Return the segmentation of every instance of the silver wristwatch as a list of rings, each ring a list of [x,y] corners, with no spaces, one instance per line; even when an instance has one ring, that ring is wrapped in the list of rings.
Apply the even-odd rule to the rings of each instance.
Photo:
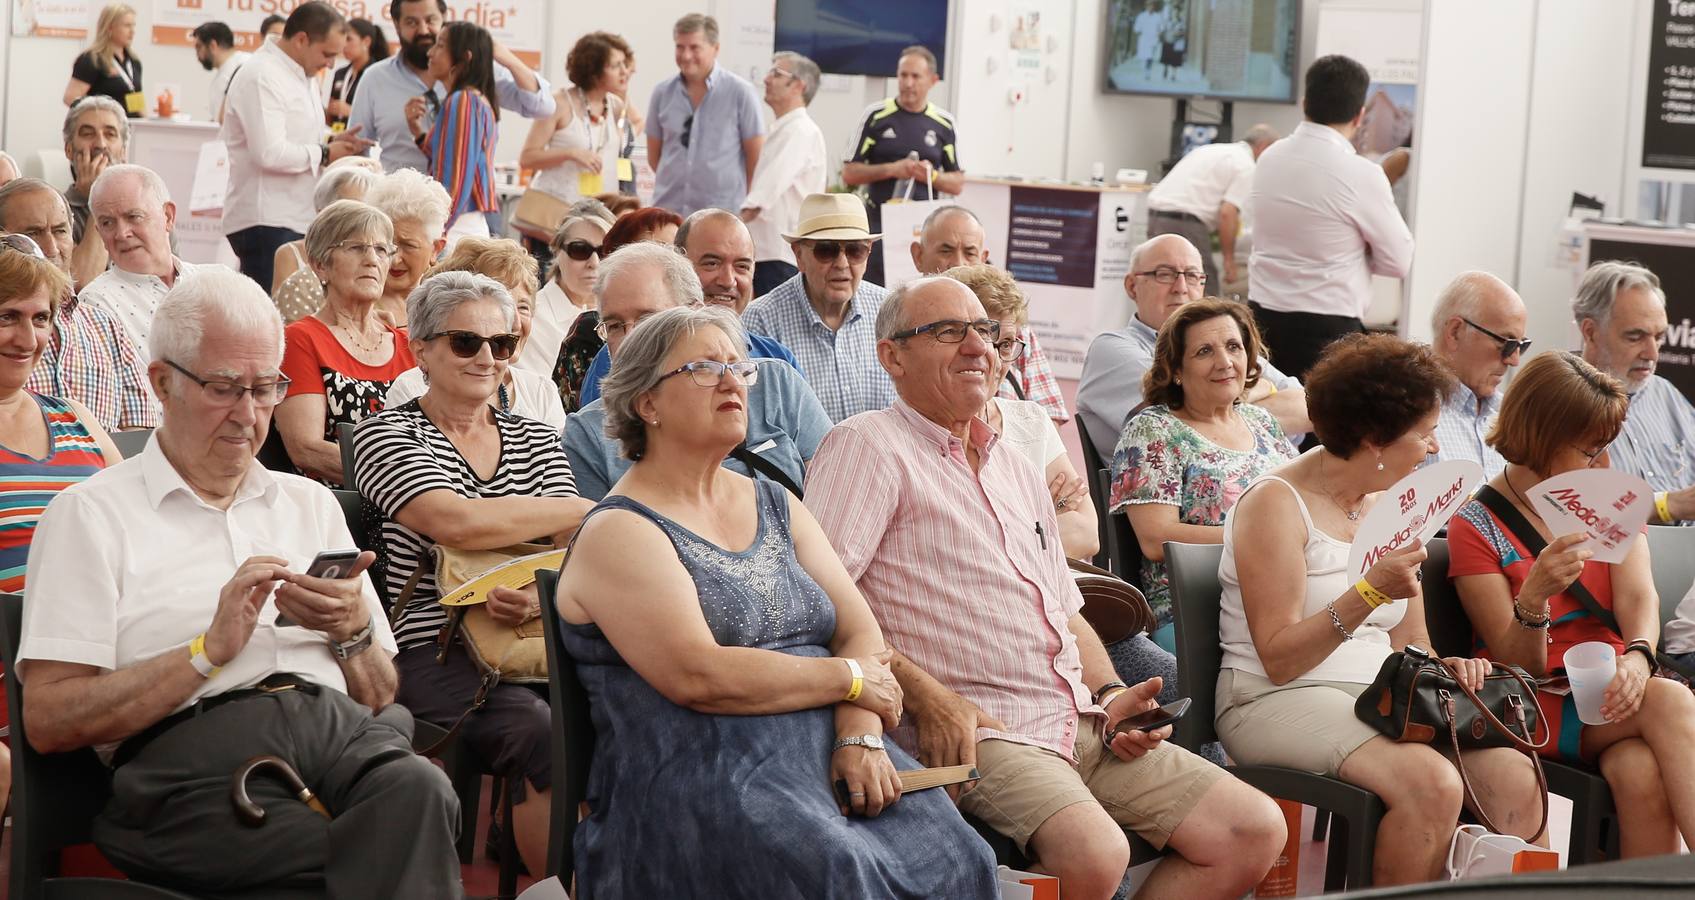
[[[345,661],[361,653],[370,647],[372,643],[372,628],[368,623],[365,628],[345,642],[331,642],[331,649],[338,660]]]
[[[883,738],[875,734],[866,734],[862,735],[839,737],[832,746],[832,752],[850,746],[860,746],[872,750],[880,751],[885,749]]]

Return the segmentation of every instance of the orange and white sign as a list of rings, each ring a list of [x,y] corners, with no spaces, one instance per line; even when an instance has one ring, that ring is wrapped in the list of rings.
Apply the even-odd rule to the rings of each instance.
[[[1607,468],[1586,468],[1556,475],[1530,489],[1527,498],[1555,536],[1584,532],[1592,538],[1583,545],[1594,553],[1593,560],[1609,563],[1622,563],[1653,510],[1653,490],[1645,481],[1631,474]]]
[[[153,0],[152,40],[155,44],[193,46],[192,30],[206,21],[222,21],[234,31],[239,49],[254,50],[259,44],[259,28],[264,19],[272,14],[287,16],[305,0]],[[542,59],[542,43],[547,32],[547,3],[542,0],[447,0],[448,20],[469,20],[487,29],[494,39],[512,50],[527,66],[539,67]],[[347,18],[365,18],[379,25],[397,50],[397,35],[389,16],[390,4],[385,0],[327,0]],[[38,6],[45,0],[33,0]]]
[[[12,0],[12,35],[20,37],[59,37],[81,39],[86,37],[96,20],[99,8],[93,0]]]
[[[1349,569],[1352,578],[1359,578],[1384,556],[1411,543],[1415,539],[1427,541],[1437,533],[1483,481],[1483,470],[1477,463],[1466,460],[1447,460],[1417,470],[1386,491],[1360,525],[1350,550]]]

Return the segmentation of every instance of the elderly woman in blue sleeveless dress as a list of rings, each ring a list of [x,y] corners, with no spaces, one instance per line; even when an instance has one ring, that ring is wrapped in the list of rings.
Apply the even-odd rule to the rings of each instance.
[[[635,463],[584,523],[562,573],[558,604],[565,640],[589,694],[599,737],[589,787],[590,815],[577,832],[578,885],[583,897],[738,896],[816,898],[989,898],[998,896],[991,853],[939,789],[901,795],[896,772],[918,765],[881,735],[898,721],[902,701],[878,624],[811,514],[781,487],[722,469],[723,458],[746,436],[745,395],[761,364],[743,359],[743,332],[734,314],[717,308],[673,308],[645,320],[627,339],[603,388],[608,431]],[[850,805],[838,805],[830,785],[847,781]]]

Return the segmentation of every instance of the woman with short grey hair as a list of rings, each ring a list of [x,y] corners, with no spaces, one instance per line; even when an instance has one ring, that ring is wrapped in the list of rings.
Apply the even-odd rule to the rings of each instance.
[[[452,207],[452,201],[441,183],[418,170],[402,169],[383,175],[367,193],[366,201],[389,215],[394,229],[396,252],[390,263],[379,312],[397,327],[406,327],[406,300],[446,245],[445,229]]]
[[[279,247],[274,255],[271,294],[286,325],[315,312],[323,303],[324,295],[322,285],[308,263],[304,254],[306,241],[302,238]],[[330,165],[318,179],[314,192],[314,210],[320,213],[339,199],[361,200],[380,175],[380,164],[365,157],[350,156]]]
[[[793,494],[766,478],[755,480],[721,466],[747,435],[748,388],[759,375],[736,315],[725,308],[682,306],[643,319],[623,341],[602,388],[607,432],[634,463],[584,523],[563,568],[556,602],[567,646],[596,709],[597,749],[589,776],[591,794],[602,797],[667,797],[668,829],[654,830],[650,810],[638,803],[604,803],[577,828],[578,888],[601,897],[713,896],[900,897],[988,898],[996,896],[993,856],[941,791],[902,796],[897,771],[918,765],[881,735],[901,718],[901,695],[877,621],[813,517]],[[783,840],[808,834],[808,853],[783,852]]]
[[[447,618],[434,577],[434,546],[487,550],[538,539],[568,540],[592,504],[578,496],[556,427],[500,410],[494,398],[518,345],[513,297],[498,281],[472,272],[450,271],[423,280],[408,299],[412,352],[428,383],[424,394],[362,422],[354,435],[358,491],[384,515],[378,529],[388,569],[389,603],[400,603],[398,588],[415,575],[414,591],[396,611],[397,666],[401,682],[397,698],[419,718],[449,728],[470,708],[479,691],[480,673],[462,645],[455,643],[438,664],[436,638]],[[501,774],[512,792],[514,835],[523,861],[535,873],[545,867],[552,778],[548,702],[524,686],[504,683],[491,688],[481,706],[464,719],[462,739]],[[540,615],[533,586],[526,591],[497,589],[489,595],[488,610],[498,621],[517,626]]]
[[[293,381],[290,393],[275,412],[276,430],[290,461],[302,473],[338,487],[343,481],[337,428],[382,411],[390,383],[415,364],[405,334],[377,317],[375,305],[382,296],[387,270],[394,253],[392,223],[382,211],[356,200],[339,200],[322,210],[309,228],[305,238],[308,261],[325,290],[325,302],[316,312],[287,325],[283,371]]]

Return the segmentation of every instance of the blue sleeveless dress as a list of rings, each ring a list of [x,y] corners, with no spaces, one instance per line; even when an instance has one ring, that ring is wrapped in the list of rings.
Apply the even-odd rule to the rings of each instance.
[[[592,717],[598,732],[587,797],[592,813],[575,834],[579,898],[590,900],[642,900],[659,897],[862,898],[998,898],[993,854],[939,788],[907,794],[875,819],[842,816],[829,785],[830,748],[836,733],[831,707],[768,715],[709,715],[670,703],[629,667],[596,626],[562,622],[563,638],[591,700]],[[695,583],[706,622],[720,645],[752,647],[809,657],[828,657],[836,622],[832,601],[795,559],[785,490],[767,481],[755,480],[759,522],[754,544],[743,553],[728,552],[624,495],[608,496],[593,510],[624,509],[646,517],[665,532]],[[889,752],[898,769],[918,768],[917,762],[890,743]]]

